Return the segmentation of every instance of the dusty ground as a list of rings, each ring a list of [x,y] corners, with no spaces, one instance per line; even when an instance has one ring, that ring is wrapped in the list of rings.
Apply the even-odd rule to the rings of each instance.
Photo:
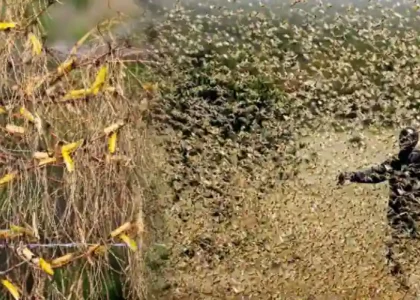
[[[300,164],[299,173],[295,178],[278,182],[277,188],[258,201],[254,189],[238,178],[237,184],[243,191],[241,204],[235,206],[229,221],[215,222],[205,205],[196,200],[182,201],[168,206],[165,214],[168,237],[166,241],[172,248],[172,254],[164,274],[168,283],[158,293],[158,299],[414,299],[412,295],[401,290],[385,266],[384,247],[386,225],[385,216],[387,197],[387,183],[376,185],[350,185],[338,188],[335,183],[339,171],[360,169],[381,161],[396,150],[394,144],[395,139],[394,132],[371,133],[366,131],[362,136],[362,144],[350,143],[351,138],[355,136],[349,133],[312,135],[302,140],[307,146],[297,154],[308,162]],[[179,210],[185,210],[194,217],[180,219]]]
[[[308,148],[301,154],[306,155],[314,152],[319,154],[315,162],[302,167],[302,171],[298,178],[280,193],[274,196],[279,204],[272,214],[277,216],[275,221],[278,232],[289,232],[289,237],[284,238],[283,249],[287,248],[298,256],[292,263],[284,264],[290,254],[279,250],[279,256],[283,258],[278,279],[284,290],[280,293],[288,293],[290,298],[298,294],[302,296],[317,295],[316,299],[336,298],[347,299],[374,298],[381,299],[388,298],[395,299],[401,297],[395,290],[392,278],[388,276],[384,263],[385,214],[387,197],[386,184],[375,185],[350,185],[340,189],[335,186],[335,180],[339,171],[360,169],[382,161],[393,149],[393,137],[389,138],[390,132],[377,135],[366,133],[365,138],[366,146],[360,148],[348,142],[352,136],[347,134],[323,135],[307,138]],[[294,274],[289,280],[280,279],[281,275]]]

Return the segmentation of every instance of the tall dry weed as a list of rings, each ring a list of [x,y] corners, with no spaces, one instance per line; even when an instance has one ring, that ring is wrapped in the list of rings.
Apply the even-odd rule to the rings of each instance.
[[[2,229],[1,268],[0,275],[4,290],[24,298],[49,299],[103,299],[118,295],[123,291],[132,299],[140,298],[144,290],[141,280],[142,264],[140,251],[129,254],[129,246],[135,250],[141,245],[143,196],[141,166],[148,163],[143,150],[147,147],[142,128],[141,102],[133,96],[140,96],[133,86],[127,88],[127,68],[120,54],[128,45],[111,34],[113,26],[122,22],[119,18],[106,20],[91,30],[75,45],[70,53],[60,53],[45,46],[47,37],[40,20],[57,1],[40,1],[20,0],[7,3],[0,27],[0,87],[1,101],[0,179],[0,224]],[[118,248],[107,245],[126,241],[128,246]],[[111,234],[116,229],[126,223],[127,230]],[[135,281],[130,287],[129,274],[135,274]],[[89,47],[81,53],[77,49],[88,43]],[[75,247],[63,247],[55,244],[68,244]],[[41,243],[45,247],[34,247]]]

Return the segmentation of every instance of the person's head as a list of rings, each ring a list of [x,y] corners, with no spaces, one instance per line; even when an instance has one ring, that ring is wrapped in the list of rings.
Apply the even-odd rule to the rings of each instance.
[[[419,139],[419,135],[417,131],[413,128],[411,127],[407,127],[403,129],[402,129],[399,135],[399,146],[401,150],[411,150],[415,148],[417,144]]]

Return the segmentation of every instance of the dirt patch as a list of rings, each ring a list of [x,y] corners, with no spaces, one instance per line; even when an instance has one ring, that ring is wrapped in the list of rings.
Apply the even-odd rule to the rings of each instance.
[[[230,205],[228,218],[222,219],[214,217],[211,205],[213,199],[191,193],[166,206],[167,241],[172,254],[163,275],[166,279],[165,288],[157,292],[159,299],[265,299],[284,297],[292,299],[401,299],[408,296],[388,273],[384,258],[386,221],[387,185],[352,185],[336,188],[336,176],[340,171],[360,169],[381,161],[396,150],[394,146],[395,132],[370,133],[366,132],[356,137],[352,134],[320,134],[302,139],[303,148],[296,153],[302,161],[295,176],[286,180],[278,180],[274,189],[262,196],[255,187],[264,185],[264,178],[251,183],[245,173],[237,167],[235,180],[231,180],[231,190],[220,199],[221,205]],[[271,172],[281,172],[282,170],[271,167]],[[198,189],[205,182],[201,181],[194,189]],[[241,191],[235,199],[233,191]]]
[[[309,137],[303,140],[308,146],[299,154],[307,158],[308,162],[302,165],[298,176],[273,197],[278,201],[278,208],[266,210],[277,214],[275,223],[278,231],[289,232],[289,237],[285,240],[282,248],[288,251],[279,251],[279,257],[283,257],[282,267],[291,252],[298,256],[291,264],[287,264],[289,269],[283,267],[289,274],[293,274],[290,279],[284,280],[285,276],[280,275],[278,284],[284,288],[282,294],[287,294],[291,297],[312,295],[319,299],[332,298],[350,299],[371,298],[383,299],[387,298],[398,299],[403,295],[397,291],[398,286],[392,277],[388,275],[384,257],[384,246],[386,225],[387,185],[351,185],[341,188],[336,187],[336,177],[339,172],[360,169],[382,161],[395,150],[393,132],[383,132],[377,135],[365,132],[358,143],[350,143],[360,139],[350,134],[324,134]]]

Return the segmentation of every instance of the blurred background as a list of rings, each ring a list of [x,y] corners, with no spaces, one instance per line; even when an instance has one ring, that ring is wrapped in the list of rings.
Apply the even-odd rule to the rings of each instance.
[[[71,43],[75,41],[99,22],[105,18],[113,16],[119,13],[131,18],[134,20],[141,17],[144,12],[140,5],[136,5],[135,1],[131,0],[71,0],[69,1],[64,1],[62,5],[54,5],[50,11],[50,18],[46,17],[44,21],[47,29],[50,33],[50,41],[63,43],[67,41]]]
[[[277,15],[285,12],[283,6],[285,3],[298,3],[305,2],[308,9],[312,5],[316,6],[329,4],[333,5],[333,9],[329,9],[330,13],[338,12],[340,8],[349,4],[353,4],[358,8],[363,8],[371,5],[370,1],[348,0],[336,0],[324,1],[318,0],[314,1],[290,0],[275,1],[269,0],[208,0],[204,1],[190,0],[180,0],[176,1],[168,0],[63,0],[61,5],[55,5],[50,11],[50,18],[45,18],[44,22],[50,33],[50,40],[61,45],[74,42],[96,24],[105,18],[117,15],[119,13],[130,18],[133,24],[146,21],[156,21],[162,12],[162,8],[171,8],[179,3],[190,8],[197,14],[203,12],[207,6],[221,4],[227,6],[231,3],[254,11],[260,7],[268,8]],[[391,5],[397,12],[399,9],[404,10],[407,6],[397,1],[384,0],[379,2],[386,7]],[[133,26],[134,30],[142,26]]]

